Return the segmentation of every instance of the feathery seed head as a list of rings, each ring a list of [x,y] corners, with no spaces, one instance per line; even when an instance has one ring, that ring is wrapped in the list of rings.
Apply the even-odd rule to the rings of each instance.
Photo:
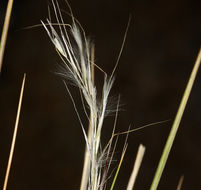
[[[97,93],[95,85],[94,85],[92,69],[91,68],[91,64],[95,65],[91,59],[91,42],[86,37],[84,31],[79,23],[77,24],[75,19],[71,13],[73,24],[69,25],[64,24],[61,12],[57,1],[55,2],[52,0],[54,10],[57,24],[59,32],[56,31],[54,24],[47,19],[47,24],[41,21],[48,35],[60,57],[63,63],[62,68],[58,73],[66,79],[78,87],[81,91],[90,111],[90,117],[89,122],[90,126],[89,133],[91,134],[86,137],[86,133],[84,128],[81,122],[82,129],[84,134],[90,157],[90,163],[89,170],[90,168],[88,183],[88,189],[95,190],[100,189],[101,180],[103,164],[106,163],[104,155],[108,151],[102,152],[100,149],[100,140],[103,123],[107,111],[108,97],[110,92],[114,81],[113,73],[109,79],[104,72],[104,82],[102,92],[102,97],[100,102],[98,102],[97,97]],[[71,97],[74,104],[74,102],[69,90],[68,91]],[[107,161],[111,159],[107,155]],[[106,174],[104,171],[104,176]]]

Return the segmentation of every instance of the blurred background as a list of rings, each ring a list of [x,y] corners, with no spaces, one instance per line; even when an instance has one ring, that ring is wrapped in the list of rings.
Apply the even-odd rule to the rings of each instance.
[[[68,0],[75,16],[80,22],[87,33],[95,43],[95,63],[111,74],[119,53],[129,16],[130,13],[132,17],[123,52],[116,73],[116,80],[111,95],[116,96],[121,95],[122,110],[119,114],[117,132],[127,130],[130,124],[132,129],[154,122],[170,119],[170,121],[159,125],[150,127],[130,134],[128,141],[129,145],[115,188],[121,190],[125,189],[131,172],[139,143],[146,145],[146,151],[136,183],[135,189],[145,190],[149,189],[163,148],[191,71],[201,44],[201,1],[191,0],[160,1],[130,0]],[[15,151],[8,186],[8,190],[18,189],[22,190],[67,189],[79,189],[82,168],[85,143],[79,123],[71,101],[60,77],[54,74],[61,62],[43,27],[36,27],[29,29],[24,29],[24,27],[40,24],[40,20],[45,21],[48,16],[48,5],[52,5],[46,0],[14,1],[13,10],[2,71],[0,79],[0,189],[3,184],[14,126],[23,73],[27,73],[27,77]],[[201,70],[195,82],[194,87],[187,106],[171,153],[158,189],[176,189],[180,177],[184,174],[183,190],[200,188],[201,169]],[[109,140],[113,125],[114,117],[108,117],[105,121],[103,135],[103,145]],[[70,87],[86,127],[87,122],[82,109],[78,89],[74,87]],[[125,136],[121,136],[117,148],[112,166],[115,170],[122,151]],[[7,4],[7,0],[0,0],[0,29],[2,29]],[[59,0],[62,10],[69,11],[64,0]],[[70,18],[64,14],[66,23],[71,23]],[[98,84],[100,86],[101,76],[97,71]]]

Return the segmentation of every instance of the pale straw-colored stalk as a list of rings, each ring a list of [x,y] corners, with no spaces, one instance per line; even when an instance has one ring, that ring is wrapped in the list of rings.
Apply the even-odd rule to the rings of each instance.
[[[145,149],[145,147],[141,144],[140,143],[138,150],[135,162],[133,168],[129,181],[127,186],[127,190],[133,190],[136,179],[141,165],[143,157],[144,157]]]
[[[86,190],[87,188],[88,181],[90,173],[90,157],[89,152],[87,148],[88,147],[85,147],[84,162],[83,166],[81,182],[80,186],[80,190]],[[95,53],[95,46],[96,45],[92,44],[91,49],[91,65],[92,81],[94,86],[94,80],[95,76],[94,71],[94,67],[95,57],[94,59]],[[91,122],[89,122],[88,133],[88,141],[91,142]]]
[[[8,180],[10,172],[12,161],[13,155],[14,153],[15,145],[17,134],[19,121],[21,108],[23,96],[25,81],[26,78],[26,74],[24,74],[24,76],[21,88],[20,96],[18,106],[16,120],[14,130],[12,141],[11,148],[10,147],[10,152],[8,161],[6,173],[3,187],[3,190],[6,190],[7,188]]]
[[[13,0],[9,0],[7,6],[6,15],[4,21],[3,29],[1,37],[0,48],[0,74],[1,72],[3,61],[4,54],[6,43],[8,31],[10,20],[12,9],[13,4]]]

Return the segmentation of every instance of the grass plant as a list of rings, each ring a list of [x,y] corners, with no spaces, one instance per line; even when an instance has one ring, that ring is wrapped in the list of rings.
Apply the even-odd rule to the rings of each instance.
[[[87,165],[88,170],[87,189],[95,190],[98,189],[104,189],[105,181],[101,181],[104,179],[105,180],[108,172],[109,164],[103,171],[102,169],[105,163],[110,163],[111,158],[107,155],[109,146],[102,150],[100,146],[101,135],[101,131],[103,126],[104,119],[109,112],[111,111],[107,109],[108,102],[108,98],[114,81],[114,72],[109,76],[92,61],[92,57],[91,52],[93,47],[90,41],[86,36],[84,31],[79,23],[75,19],[70,8],[70,13],[72,17],[72,25],[65,26],[58,2],[52,1],[56,19],[59,26],[59,34],[57,33],[52,24],[48,19],[46,24],[42,23],[56,49],[64,64],[63,71],[59,74],[66,78],[74,85],[78,87],[85,101],[83,105],[85,111],[85,102],[89,108],[89,114],[86,113],[87,117],[89,121],[89,132],[88,137],[84,126],[83,125],[72,96],[71,95],[68,86],[66,82],[65,83],[68,93],[69,93],[80,122],[87,147],[88,152],[90,161],[88,167]],[[97,99],[97,90],[93,80],[92,65],[93,65],[103,72],[104,78],[104,82],[102,90],[102,95],[100,100]],[[46,28],[48,23],[49,28],[50,29]],[[103,160],[106,156],[107,160]]]
[[[63,69],[59,74],[76,86],[80,89],[81,93],[84,98],[86,103],[89,108],[89,115],[86,113],[89,123],[89,129],[88,136],[82,123],[74,101],[65,81],[67,90],[70,96],[79,119],[87,146],[85,156],[85,162],[83,176],[80,190],[92,190],[105,189],[105,185],[107,181],[105,176],[108,175],[110,165],[112,158],[109,158],[109,154],[111,143],[102,150],[101,147],[101,132],[106,114],[109,110],[107,110],[108,99],[114,80],[114,73],[118,63],[123,47],[121,49],[117,62],[111,75],[106,74],[101,68],[94,63],[93,53],[94,49],[92,44],[86,36],[84,31],[80,24],[74,17],[69,5],[68,5],[72,19],[72,25],[67,25],[65,24],[57,1],[52,1],[53,6],[57,23],[59,27],[59,32],[57,32],[52,23],[47,19],[47,23],[42,22],[42,23],[64,64]],[[150,190],[156,190],[158,186],[164,168],[178,129],[182,117],[199,67],[201,58],[201,52],[200,52],[191,75],[185,91],[179,108],[165,146],[154,178]],[[94,67],[100,70],[104,76],[104,82],[102,90],[102,97],[99,101],[97,98],[97,91],[93,79],[95,71],[91,72]],[[139,165],[135,167],[132,174],[127,188],[128,190],[133,189],[134,182],[143,156],[144,151],[140,151],[137,158]],[[119,164],[110,189],[113,189],[127,148],[127,144],[125,144]],[[123,45],[125,41],[125,37],[124,36]],[[106,157],[106,161],[102,159]],[[85,110],[85,104],[83,104]],[[130,131],[125,132],[129,133]]]
[[[80,190],[105,190],[106,188],[111,190],[115,189],[115,185],[128,145],[127,140],[128,134],[137,130],[153,125],[162,123],[163,122],[158,122],[147,125],[137,129],[130,129],[124,132],[116,133],[115,130],[118,114],[120,97],[117,102],[110,102],[109,97],[114,81],[115,71],[119,61],[124,45],[130,21],[130,17],[128,23],[123,41],[118,58],[113,70],[109,76],[103,69],[96,65],[94,57],[95,46],[86,35],[84,30],[74,15],[67,1],[66,3],[69,8],[72,20],[72,24],[65,24],[58,1],[52,0],[52,3],[56,19],[56,23],[54,23],[49,19],[45,22],[41,22],[62,61],[62,64],[57,74],[63,77],[64,83],[71,99],[76,113],[79,120],[86,144],[86,149],[84,159],[83,173],[81,181]],[[150,190],[156,190],[158,186],[175,138],[188,100],[201,62],[201,48],[199,53],[184,93],[178,110],[169,135],[156,171]],[[3,188],[3,190],[7,189],[8,180],[14,151],[22,102],[24,88],[26,76],[24,74],[21,90],[15,125],[10,152]],[[126,138],[121,157],[116,170],[110,187],[107,187],[107,182],[111,174],[111,166],[119,135],[122,135],[126,133]],[[115,112],[115,116],[112,135],[105,147],[102,147],[101,136],[105,117],[111,112]],[[79,88],[84,110],[89,123],[88,126],[88,132],[84,125],[80,116],[75,102],[69,88],[69,83]],[[1,39],[0,50],[0,73],[2,66],[3,58],[11,12],[12,10],[13,0],[9,0]],[[134,186],[139,169],[140,168],[145,151],[145,147],[140,144],[132,172],[127,186],[127,190],[133,190]],[[103,74],[103,85],[101,90],[101,94],[99,94],[96,86],[94,76],[95,70],[97,70]],[[184,177],[182,176],[179,181],[177,188],[177,190],[180,190],[183,182]],[[111,103],[116,109],[112,110],[110,109]]]

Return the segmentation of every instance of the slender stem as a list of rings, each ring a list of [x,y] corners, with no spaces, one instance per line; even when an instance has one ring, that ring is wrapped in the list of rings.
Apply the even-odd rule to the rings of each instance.
[[[144,156],[145,151],[145,147],[141,144],[140,143],[138,150],[138,151],[134,165],[133,170],[128,183],[127,190],[133,190],[134,185],[139,171],[141,164],[142,160]]]
[[[87,147],[85,147],[84,163],[83,167],[81,183],[80,188],[80,190],[86,190],[87,188],[88,181],[90,173],[90,157]],[[91,51],[91,71],[92,81],[94,85],[94,77],[95,79],[94,72],[94,64],[95,58],[94,60],[95,54],[95,46],[96,45],[92,44]],[[91,144],[91,126],[92,124],[90,120],[89,124],[88,133],[88,139],[90,146]]]
[[[93,85],[94,85],[95,79],[94,69],[95,57],[95,45],[96,44],[92,43],[91,52],[91,73]]]
[[[6,42],[8,30],[10,21],[11,11],[12,13],[13,0],[9,0],[8,2],[6,14],[4,24],[1,38],[0,47],[0,74],[1,72],[3,61],[3,57],[5,49]]]
[[[187,85],[184,93],[179,107],[173,124],[164,148],[161,158],[159,162],[158,167],[155,174],[150,190],[156,190],[158,186],[163,171],[168,158],[169,154],[175,138],[178,128],[184,112],[189,96],[193,86],[198,69],[200,65],[201,59],[201,48],[198,55],[198,56],[191,74]]]
[[[97,142],[96,141],[98,140],[94,139],[94,137],[96,134],[95,129],[96,131],[96,118],[94,118],[95,115],[92,108],[91,110],[91,119],[90,121],[92,129],[91,136],[91,141],[92,139],[91,146],[92,151],[91,155],[92,153],[91,168],[91,186],[92,188],[90,189],[94,190],[96,189],[97,179],[96,173],[97,165],[97,161],[96,146]]]
[[[179,180],[179,182],[176,190],[181,190],[182,184],[183,184],[184,176],[185,175],[182,175]]]
[[[121,157],[121,159],[120,159],[118,167],[113,180],[112,183],[111,188],[110,186],[110,190],[113,190],[114,188],[114,186],[116,182],[119,172],[121,166],[126,152],[128,144],[125,144]]]
[[[17,113],[15,125],[12,141],[11,147],[10,150],[9,158],[7,166],[6,174],[3,187],[3,190],[6,190],[7,188],[7,186],[9,175],[12,162],[13,155],[15,146],[16,139],[18,128],[19,119],[20,115],[21,108],[23,95],[24,88],[26,76],[26,74],[24,74],[24,76],[21,88],[20,96],[19,100]]]

